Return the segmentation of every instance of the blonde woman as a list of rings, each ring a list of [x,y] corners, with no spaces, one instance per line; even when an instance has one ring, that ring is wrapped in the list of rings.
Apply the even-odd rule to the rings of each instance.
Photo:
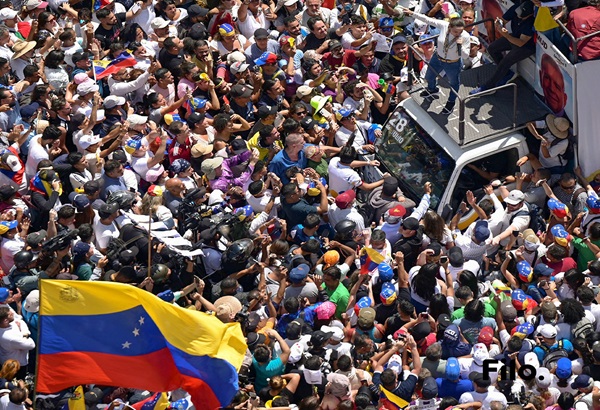
[[[232,25],[226,23],[220,25],[215,35],[213,40],[210,44],[213,51],[218,51],[220,56],[222,57],[234,51],[244,52],[248,45],[247,39],[242,35],[237,33]]]
[[[151,216],[154,221],[162,221],[168,228],[172,228],[174,225],[174,221],[172,213],[165,205],[165,199],[163,195],[164,189],[157,185],[151,185],[142,200],[140,211],[141,214]]]

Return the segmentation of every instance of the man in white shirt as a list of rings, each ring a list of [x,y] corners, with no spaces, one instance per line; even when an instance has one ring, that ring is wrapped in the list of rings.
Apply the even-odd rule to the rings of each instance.
[[[43,132],[42,134],[35,137],[31,140],[30,146],[25,168],[27,179],[33,178],[37,172],[37,166],[39,162],[45,159],[51,159],[50,155],[53,151],[60,152],[58,145],[61,134],[60,130],[55,125],[49,125]]]
[[[28,363],[28,357],[29,351],[35,348],[35,343],[30,337],[30,333],[26,326],[22,327],[21,322],[16,322],[13,311],[8,306],[0,306],[0,360],[3,362],[10,359],[17,360],[21,366],[23,376],[25,375]]]
[[[103,253],[106,253],[110,240],[114,238],[118,238],[120,233],[115,223],[115,219],[119,216],[119,209],[118,204],[114,203],[100,205],[98,213],[94,220],[93,225],[97,248]]]
[[[353,205],[356,195],[354,191],[350,189],[341,194],[336,197],[335,204],[330,205],[328,211],[329,221],[332,226],[334,226],[339,222],[343,220],[352,220],[356,225],[355,232],[362,232],[365,227],[364,218]]]
[[[530,222],[529,209],[527,205],[524,201],[524,195],[522,191],[516,190],[508,191],[503,185],[500,189],[505,202],[507,206],[500,228],[501,232],[492,239],[492,245],[496,246],[500,244],[505,245],[508,241],[509,237],[516,231],[522,232],[528,228]]]
[[[332,28],[336,28],[340,26],[338,19],[338,12],[337,7],[331,10],[323,7],[322,8],[323,0],[307,0],[305,5],[305,9],[302,15],[302,26],[307,26],[308,20],[312,17],[319,17],[325,22],[327,26]]]
[[[378,181],[370,183],[364,182],[358,173],[351,166],[352,162],[356,159],[357,155],[355,147],[343,146],[340,152],[340,156],[331,159],[328,167],[329,179],[329,186],[330,192],[340,193],[357,188],[363,190],[370,191],[382,185],[385,178],[389,176],[389,173],[384,174],[382,179]]]

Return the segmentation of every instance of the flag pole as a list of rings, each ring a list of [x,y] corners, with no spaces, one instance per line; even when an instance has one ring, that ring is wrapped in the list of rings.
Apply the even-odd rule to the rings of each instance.
[[[150,206],[149,212],[149,216],[148,235],[148,260],[147,262],[148,266],[147,273],[149,279],[151,277],[152,255],[152,239],[151,234],[152,214],[152,210]]]

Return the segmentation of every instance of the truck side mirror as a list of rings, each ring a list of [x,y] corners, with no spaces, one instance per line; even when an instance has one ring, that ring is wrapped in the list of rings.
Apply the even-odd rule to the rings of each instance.
[[[449,224],[451,220],[454,213],[452,206],[450,204],[446,204],[443,208],[441,215],[441,216],[447,224]]]

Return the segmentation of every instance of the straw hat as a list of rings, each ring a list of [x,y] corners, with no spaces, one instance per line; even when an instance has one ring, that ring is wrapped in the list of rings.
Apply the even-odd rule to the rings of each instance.
[[[13,60],[15,60],[35,48],[35,47],[37,43],[34,41],[20,41],[15,43],[12,49],[14,53],[12,57]]]
[[[557,117],[552,114],[548,114],[545,120],[549,130],[556,137],[560,139],[564,139],[568,137],[569,129],[570,125],[568,119],[561,117]]]

